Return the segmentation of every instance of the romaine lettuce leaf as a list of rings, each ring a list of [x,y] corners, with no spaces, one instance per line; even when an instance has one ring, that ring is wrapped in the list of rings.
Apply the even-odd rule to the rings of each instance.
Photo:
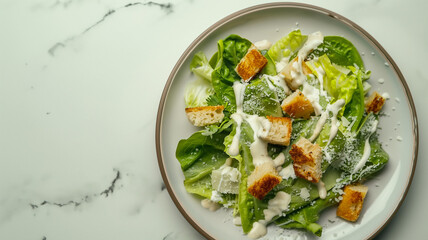
[[[216,65],[212,75],[212,83],[217,99],[221,100],[223,104],[221,105],[225,106],[225,110],[232,113],[236,111],[236,102],[233,87],[233,83],[241,79],[235,70],[236,66],[242,58],[246,54],[252,43],[248,40],[240,37],[236,35],[231,35],[223,40],[218,40],[218,51],[214,61],[212,57],[212,64],[215,62]]]
[[[314,234],[319,237],[322,235],[322,226],[316,223],[318,221],[321,211],[337,203],[334,199],[338,197],[338,194],[331,190],[329,190],[327,195],[325,199],[318,199],[308,206],[297,211],[287,215],[284,217],[278,219],[275,223],[279,226],[283,228],[293,228],[304,229]]]
[[[268,50],[268,54],[272,60],[276,63],[280,62],[283,58],[288,58],[297,52],[303,45],[307,38],[307,36],[303,35],[302,35],[300,30],[295,30],[291,32],[286,36],[285,36],[273,44],[271,48]]]
[[[269,116],[282,117],[282,111],[281,106],[275,91],[270,89],[268,84],[269,83],[265,82],[270,80],[253,79],[248,86],[246,86],[244,95],[243,106],[243,111],[248,114],[252,115],[255,114],[261,116]]]
[[[211,74],[212,76],[213,69],[210,65],[204,53],[202,52],[197,52],[194,56],[190,64],[190,70],[199,77],[211,82]]]
[[[360,69],[364,69],[364,65],[360,55],[359,55],[358,51],[350,41],[342,37],[338,36],[325,36],[323,44],[317,47],[308,57],[310,59],[321,56],[326,54],[333,64],[334,63],[343,66],[352,66],[357,65]]]
[[[363,75],[365,78],[369,74],[365,73],[359,68],[351,66],[346,67],[346,68],[335,65],[331,62],[328,56],[324,54],[317,59],[309,62],[308,65],[316,76],[320,78],[316,69],[321,67],[324,71],[325,75],[323,78],[323,86],[329,95],[333,97],[331,103],[341,99],[345,100],[345,104],[339,112],[338,115],[338,119],[342,116],[346,117],[349,122],[353,124],[351,129],[354,133],[359,126],[364,112],[364,91],[362,82],[363,80]]]
[[[277,75],[277,71],[276,68],[275,63],[269,55],[267,50],[263,50],[262,52],[261,50],[262,55],[266,58],[268,62],[267,63],[261,71],[261,74],[265,74],[273,76]]]
[[[352,132],[356,132],[359,127],[365,111],[365,107],[364,98],[365,92],[363,87],[362,76],[362,71],[353,67],[349,67],[353,70],[353,72],[356,76],[357,88],[355,89],[351,99],[348,104],[347,103],[344,107],[343,116],[352,124],[350,128],[351,133]],[[344,128],[347,129],[349,128]]]
[[[249,123],[245,121],[241,124],[240,147],[240,155],[242,158],[239,164],[239,170],[241,174],[240,187],[238,199],[238,208],[241,219],[241,222],[244,233],[248,233],[253,227],[253,223],[259,220],[264,218],[263,211],[266,207],[266,205],[263,205],[261,201],[252,196],[247,190],[247,181],[248,177],[254,170],[254,166],[252,161],[252,157],[249,144],[254,141],[253,136],[253,131]]]
[[[204,136],[202,131],[195,133],[187,139],[180,140],[176,150],[176,157],[180,163],[185,178],[184,183],[185,188],[189,192],[206,198],[210,198],[212,192],[211,179],[210,175],[213,170],[218,168],[223,165],[229,156],[224,153],[223,141],[228,132],[218,132],[209,136]]]
[[[208,104],[207,100],[208,100],[210,96],[214,93],[214,90],[210,82],[206,80],[201,78],[197,78],[186,86],[184,98],[186,108],[190,108],[203,106],[207,106]]]
[[[185,106],[188,108],[204,106],[208,106],[207,99],[215,92],[211,83],[211,77],[213,70],[203,52],[197,52],[194,56],[191,62],[190,67],[191,71],[197,76],[197,79],[189,83],[186,87],[184,96],[185,102]]]
[[[206,155],[219,154],[218,157],[224,158],[224,161],[228,157],[226,154],[223,156],[219,153],[224,153],[224,147],[223,143],[224,139],[228,134],[227,132],[219,132],[215,134],[208,136],[203,135],[203,132],[196,132],[187,139],[180,140],[177,146],[176,153],[176,157],[180,164],[183,171],[185,171],[190,167],[196,162],[203,159]]]

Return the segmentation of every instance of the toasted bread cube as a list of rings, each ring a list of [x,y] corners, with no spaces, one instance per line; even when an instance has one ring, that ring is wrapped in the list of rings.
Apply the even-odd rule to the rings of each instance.
[[[248,178],[248,192],[255,197],[261,200],[278,184],[283,180],[278,174],[272,162],[266,162],[256,166],[255,169]]]
[[[290,116],[294,118],[301,118],[309,119],[310,115],[314,112],[314,109],[311,102],[304,95],[300,90],[297,90],[294,92],[286,98],[284,100],[281,106],[284,112],[288,114]]]
[[[293,166],[295,173],[295,175],[299,177],[307,180],[314,183],[318,183],[321,178],[322,172],[321,167],[322,157],[322,153],[321,148],[318,144],[314,144],[305,138],[301,138],[296,144],[293,144],[291,149],[289,152],[291,157],[293,161]]]
[[[271,126],[267,135],[268,136],[261,136],[261,138],[265,141],[269,143],[274,144],[285,146],[289,146],[292,129],[292,122],[290,118],[286,117],[277,117],[267,116],[266,118],[271,122]]]
[[[379,93],[375,91],[370,96],[366,101],[365,106],[367,114],[368,113],[372,112],[377,114],[382,108],[385,102],[385,98],[380,95]]]
[[[186,108],[185,111],[188,118],[190,122],[194,125],[199,127],[213,124],[221,122],[224,117],[224,112],[223,114],[224,106],[201,106],[203,107]]]
[[[290,62],[281,70],[280,75],[283,77],[290,89],[295,90],[299,87],[299,85],[295,83],[293,78],[292,75],[292,71],[296,71],[298,69],[296,69],[298,62],[298,57],[296,57]],[[306,62],[302,61],[302,72],[305,76],[306,75],[312,74],[312,72],[308,66],[307,66]]]
[[[361,211],[363,206],[364,200],[368,190],[368,187],[360,184],[356,185],[349,185],[345,186],[343,198],[339,204],[337,210],[336,215],[346,220],[354,222],[358,220]]]
[[[250,81],[252,77],[253,77],[266,65],[268,61],[267,60],[257,49],[253,44],[249,49],[245,56],[241,59],[237,66],[235,70],[242,79],[246,82]]]

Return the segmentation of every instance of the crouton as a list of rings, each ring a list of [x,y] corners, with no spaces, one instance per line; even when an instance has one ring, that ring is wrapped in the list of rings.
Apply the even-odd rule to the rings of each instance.
[[[343,198],[339,204],[337,210],[336,215],[346,220],[354,222],[358,219],[363,206],[364,200],[368,190],[368,187],[360,184],[356,185],[349,185],[345,186]]]
[[[248,178],[248,192],[255,197],[261,200],[278,184],[283,180],[278,174],[272,162],[266,162],[256,166],[255,169]]]
[[[317,144],[312,144],[308,139],[302,138],[295,144],[293,144],[291,149],[289,152],[291,157],[293,161],[293,166],[295,173],[295,175],[299,177],[307,180],[314,183],[318,183],[321,178],[322,173],[321,166],[322,158],[322,154],[321,147]]]
[[[283,77],[290,89],[295,90],[299,87],[299,85],[295,83],[293,78],[292,75],[292,71],[296,71],[296,69],[298,62],[298,57],[296,57],[290,62],[281,70],[280,75]],[[302,72],[305,76],[306,75],[312,74],[312,72],[305,62],[303,60],[302,62]]]
[[[290,116],[294,118],[298,118],[302,117],[306,119],[309,119],[310,115],[314,112],[314,109],[310,101],[304,95],[300,90],[296,90],[296,91],[284,99],[281,106],[284,112],[288,114]]]
[[[267,135],[268,136],[261,136],[261,138],[265,141],[269,143],[274,144],[285,146],[288,146],[290,142],[291,133],[292,129],[292,122],[290,118],[286,117],[277,117],[267,116],[266,118],[270,121],[272,125],[271,126]]]
[[[380,111],[383,106],[385,102],[385,98],[381,96],[378,92],[374,91],[371,95],[365,102],[365,104],[366,112],[368,113],[372,112],[377,114]]]
[[[224,112],[223,114],[224,106],[201,106],[203,107],[186,108],[185,111],[188,118],[190,122],[194,125],[199,127],[213,124],[221,122],[224,117]]]
[[[235,70],[242,79],[246,82],[250,81],[252,77],[253,77],[266,65],[268,61],[267,60],[257,49],[253,44],[249,49],[245,56],[241,59]]]

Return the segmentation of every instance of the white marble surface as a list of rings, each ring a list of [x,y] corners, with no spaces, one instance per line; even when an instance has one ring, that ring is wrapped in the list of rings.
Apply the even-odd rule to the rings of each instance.
[[[166,191],[158,169],[154,138],[157,109],[163,87],[175,63],[186,48],[201,32],[220,19],[238,10],[268,1],[228,1],[224,0],[212,1],[179,0],[158,2],[114,0],[0,0],[0,239],[40,239],[203,239],[180,214]],[[427,102],[428,76],[426,65],[428,30],[427,1],[374,0],[354,1],[330,0],[322,1],[304,1],[332,10],[354,21],[375,37],[395,60],[406,78],[416,105],[420,126],[420,147],[417,168],[411,188],[401,208],[377,239],[404,239],[410,236],[421,239],[425,234],[425,221],[427,214],[428,183],[427,144],[428,129],[425,124],[428,120]]]

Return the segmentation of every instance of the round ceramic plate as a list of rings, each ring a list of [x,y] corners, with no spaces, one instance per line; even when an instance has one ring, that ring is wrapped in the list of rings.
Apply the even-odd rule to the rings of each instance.
[[[189,72],[189,65],[193,55],[201,50],[209,57],[217,51],[217,41],[231,34],[237,34],[254,42],[266,39],[274,43],[292,30],[299,27],[304,35],[320,30],[324,36],[334,35],[343,36],[352,42],[359,51],[366,67],[372,72],[370,81],[373,90],[383,93],[388,93],[390,97],[386,102],[379,125],[379,136],[384,148],[390,155],[389,162],[379,175],[367,182],[369,189],[360,218],[356,223],[349,223],[336,217],[334,208],[324,211],[319,221],[324,228],[321,239],[367,239],[376,235],[388,222],[400,206],[406,194],[412,179],[416,163],[418,144],[418,133],[416,113],[410,92],[403,76],[393,60],[377,41],[359,26],[347,19],[331,11],[310,5],[291,3],[273,3],[251,7],[235,13],[221,20],[202,33],[186,50],[176,64],[166,84],[159,106],[156,129],[156,143],[158,160],[163,179],[172,198],[178,208],[191,225],[208,239],[246,239],[241,228],[233,225],[231,211],[223,209],[215,212],[211,212],[201,207],[200,200],[185,191],[183,184],[184,177],[179,164],[175,157],[175,152],[178,141],[187,138],[198,129],[189,124],[184,111],[184,91],[186,84],[196,78]],[[267,239],[281,239],[288,236],[305,234],[281,229],[275,226],[269,226]],[[308,239],[317,238],[308,234]]]

